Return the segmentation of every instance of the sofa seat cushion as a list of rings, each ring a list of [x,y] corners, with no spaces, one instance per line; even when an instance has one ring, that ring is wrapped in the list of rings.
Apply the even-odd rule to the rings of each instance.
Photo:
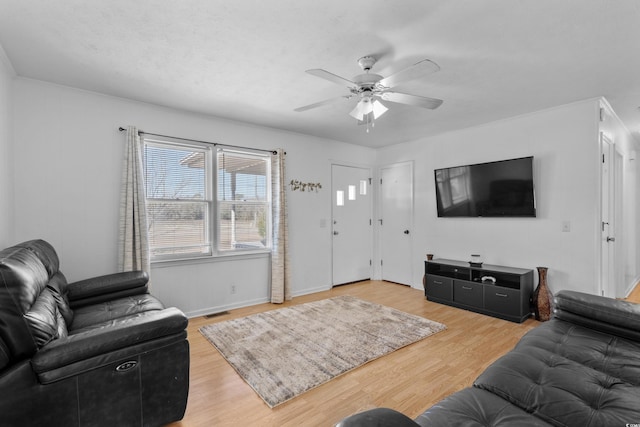
[[[637,367],[637,344],[620,338],[609,336],[603,342],[601,337],[590,342],[596,332],[579,327],[568,327],[561,321],[554,320],[541,326],[524,337],[516,348],[495,362],[477,378],[473,386],[489,391],[547,422],[559,426],[572,425],[589,426],[624,425],[631,420],[640,420],[640,389],[637,378],[629,378]],[[631,365],[629,369],[620,366],[623,353],[632,349],[626,356],[626,362]],[[543,335],[549,343],[545,345],[536,338]],[[587,360],[593,363],[584,364]]]
[[[505,400],[487,391],[477,388],[466,388],[450,396],[436,404],[415,419],[416,423],[423,427],[457,426],[474,427],[548,427],[549,424]]]
[[[609,334],[603,333],[577,325],[559,320],[553,320],[542,325],[526,334],[514,348],[527,352],[527,348],[543,349],[622,380],[640,387],[640,342],[630,340]]]
[[[160,310],[165,308],[163,304],[156,298],[149,294],[142,294],[117,299],[99,304],[85,306],[74,309],[74,319],[69,330],[69,334],[75,334],[99,327],[116,319],[133,315],[149,311]]]

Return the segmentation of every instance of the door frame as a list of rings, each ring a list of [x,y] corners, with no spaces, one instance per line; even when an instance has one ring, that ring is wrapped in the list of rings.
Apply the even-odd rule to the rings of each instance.
[[[330,258],[331,274],[331,279],[330,288],[334,287],[334,264],[333,260],[334,252],[333,226],[334,216],[334,196],[333,191],[334,187],[333,176],[333,165],[339,166],[366,169],[368,172],[370,182],[369,187],[371,194],[369,201],[369,209],[370,219],[373,225],[373,219],[375,215],[374,209],[374,203],[375,195],[373,183],[374,166],[370,165],[329,159],[329,164],[330,188],[328,192],[329,196],[330,218],[328,230],[328,234],[331,244],[331,254]],[[369,252],[369,256],[371,261],[370,270],[370,277],[374,279],[374,273],[373,262],[375,242],[374,227],[372,226],[369,232],[370,245]]]

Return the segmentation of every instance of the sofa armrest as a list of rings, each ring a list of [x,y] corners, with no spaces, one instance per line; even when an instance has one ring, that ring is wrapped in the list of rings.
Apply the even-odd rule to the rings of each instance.
[[[603,332],[612,334],[635,340],[640,342],[640,304],[579,292],[563,290],[557,293],[555,297],[555,306],[554,317],[563,320]]]
[[[148,274],[143,271],[129,271],[95,277],[75,282],[69,284],[67,288],[67,294],[71,307],[75,307],[90,304],[94,304],[122,297],[147,293]]]
[[[149,311],[126,317],[113,320],[98,328],[79,333],[55,340],[43,347],[32,357],[32,365],[35,373],[40,374],[73,364],[77,362],[143,343],[177,334],[184,333],[188,320],[180,310],[174,307],[161,310]],[[102,359],[102,363],[109,362]]]
[[[339,422],[335,427],[419,427],[419,425],[407,416],[395,410],[387,408],[376,408],[355,414],[348,417]]]

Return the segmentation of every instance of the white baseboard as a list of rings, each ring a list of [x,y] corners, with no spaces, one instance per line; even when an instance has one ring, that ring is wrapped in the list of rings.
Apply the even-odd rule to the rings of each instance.
[[[193,318],[208,315],[219,313],[233,309],[242,308],[250,306],[269,302],[269,298],[259,298],[259,299],[240,301],[218,306],[210,307],[193,311],[185,312],[185,315],[189,318]]]
[[[186,312],[184,313],[188,318],[192,318],[214,314],[235,309],[248,307],[251,306],[270,302],[269,298],[258,298],[258,299],[239,301],[227,304]],[[292,293],[292,297],[296,297],[315,293],[329,290],[332,288],[330,287],[319,287],[306,289]]]

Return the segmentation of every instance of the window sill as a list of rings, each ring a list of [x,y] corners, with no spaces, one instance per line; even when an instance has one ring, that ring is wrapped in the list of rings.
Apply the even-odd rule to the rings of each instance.
[[[220,262],[235,261],[250,259],[264,258],[270,256],[272,250],[257,250],[255,251],[247,251],[228,253],[222,253],[210,256],[203,257],[183,258],[167,260],[159,260],[151,261],[152,268],[166,268],[170,267],[194,264],[200,264]]]

